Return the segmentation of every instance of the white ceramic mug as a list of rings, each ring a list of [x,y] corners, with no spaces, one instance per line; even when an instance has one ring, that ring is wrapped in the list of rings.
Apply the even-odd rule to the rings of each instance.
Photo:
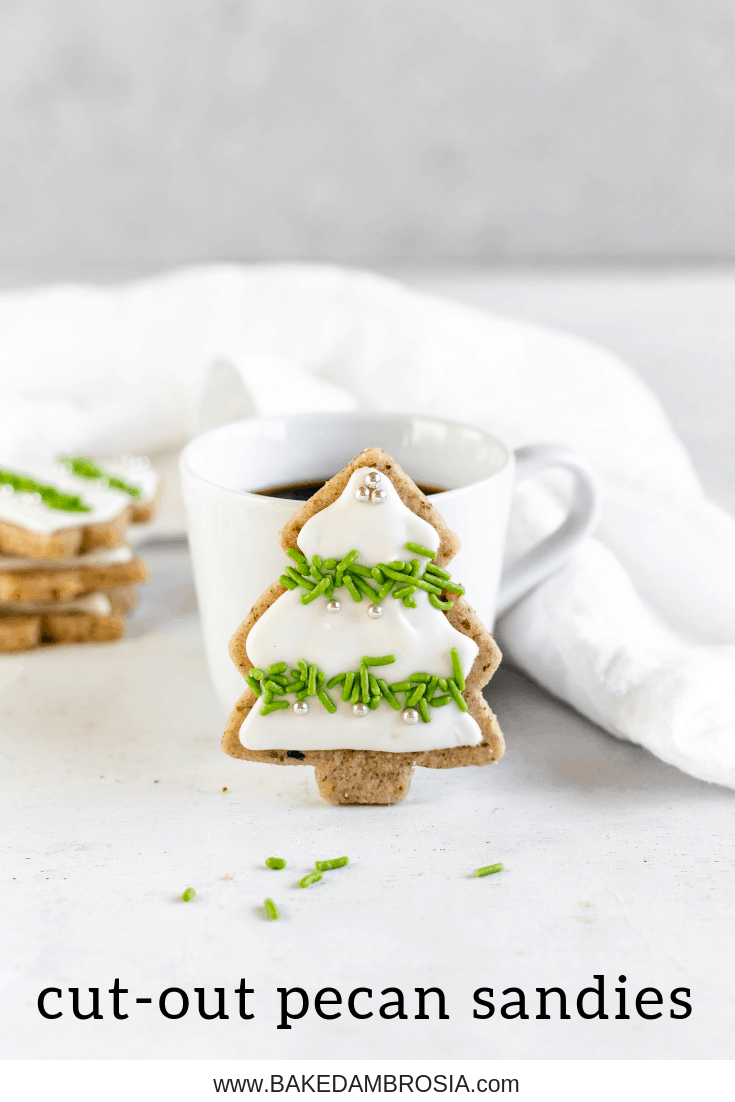
[[[228,655],[228,641],[260,594],[282,573],[284,560],[277,533],[304,502],[260,495],[255,491],[330,478],[367,447],[383,447],[419,485],[447,487],[430,498],[463,545],[452,563],[452,575],[465,586],[467,599],[490,629],[496,617],[560,565],[597,518],[597,496],[593,476],[583,461],[567,449],[554,445],[535,445],[513,452],[496,438],[477,428],[421,416],[359,413],[319,413],[238,421],[216,428],[194,439],[182,453],[181,470],[196,588],[208,662],[213,682],[224,707],[231,708],[244,686]],[[518,481],[549,467],[566,467],[576,478],[570,509],[561,527],[507,568],[501,581],[503,551],[513,487]]]

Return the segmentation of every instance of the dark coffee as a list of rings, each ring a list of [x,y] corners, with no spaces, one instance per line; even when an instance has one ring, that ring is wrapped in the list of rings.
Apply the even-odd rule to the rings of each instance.
[[[297,501],[306,501],[325,485],[327,479],[301,482],[255,491],[258,495],[275,498]],[[444,492],[445,488],[418,483],[418,488],[427,496]]]

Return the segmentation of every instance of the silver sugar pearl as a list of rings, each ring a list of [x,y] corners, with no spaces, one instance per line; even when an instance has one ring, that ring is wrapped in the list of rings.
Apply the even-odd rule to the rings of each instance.
[[[419,722],[420,716],[418,711],[413,708],[407,708],[402,713],[402,720],[408,725],[414,725]]]
[[[387,498],[387,494],[385,490],[379,488],[377,489],[373,489],[370,493],[370,499],[371,503],[378,504],[385,502]]]
[[[363,503],[368,502],[371,498],[371,491],[365,486],[359,486],[355,492],[355,498],[357,502]]]
[[[367,715],[370,709],[367,704],[361,703],[354,704],[352,709],[353,713],[356,717],[363,717]]]
[[[339,600],[335,599],[331,599],[326,602],[326,608],[327,612],[331,613],[335,613],[339,611],[341,607]]]
[[[306,700],[301,700],[303,701],[298,701],[293,704],[293,710],[295,714],[301,715],[305,714],[309,711],[309,706]]]
[[[381,605],[372,603],[368,606],[367,613],[368,616],[373,619],[377,619],[381,617],[383,610]]]
[[[381,474],[375,471],[370,471],[365,477],[364,481],[366,486],[373,490],[378,487],[381,481]]]

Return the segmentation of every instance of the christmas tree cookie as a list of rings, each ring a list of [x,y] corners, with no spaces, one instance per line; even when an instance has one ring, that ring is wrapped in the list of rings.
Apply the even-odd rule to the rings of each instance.
[[[264,592],[232,639],[229,652],[248,685],[229,718],[222,747],[234,757],[266,763],[314,765],[321,796],[335,804],[390,804],[402,800],[408,792],[413,767],[444,768],[491,763],[503,755],[503,735],[481,692],[500,662],[499,648],[462,596],[464,590],[447,568],[460,543],[428,500],[388,454],[378,449],[368,449],[321,488],[280,532],[286,557],[282,577]]]

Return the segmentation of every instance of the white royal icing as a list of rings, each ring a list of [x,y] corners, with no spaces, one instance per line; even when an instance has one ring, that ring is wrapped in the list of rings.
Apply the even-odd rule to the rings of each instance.
[[[133,560],[134,554],[131,548],[124,546],[112,549],[99,549],[66,559],[48,560],[35,559],[21,556],[0,556],[0,572],[27,571],[27,570],[40,571],[46,570],[53,571],[82,568],[92,566],[125,564]]]
[[[99,486],[91,480],[82,479],[72,474],[62,464],[34,465],[24,464],[16,473],[28,476],[40,483],[50,485],[61,492],[78,495],[89,508],[90,512],[72,512],[50,508],[41,501],[35,501],[32,494],[10,493],[0,484],[0,520],[34,532],[49,534],[69,528],[104,523],[112,520],[130,505],[132,498],[120,491]]]
[[[123,456],[108,460],[101,460],[97,461],[100,468],[107,474],[113,475],[137,487],[141,492],[141,498],[129,498],[131,502],[141,504],[155,498],[160,482],[160,477],[155,469],[151,465],[147,457],[141,456]]]
[[[88,613],[96,615],[110,615],[112,608],[111,600],[106,593],[96,593],[60,601],[42,600],[36,600],[9,602],[0,602],[0,612],[39,613],[64,613],[68,612],[83,613]]]
[[[328,613],[325,599],[319,598],[307,605],[301,604],[302,589],[287,591],[272,604],[251,629],[247,642],[248,658],[262,669],[282,660],[295,667],[299,658],[318,665],[328,680],[336,673],[358,669],[363,655],[395,654],[396,663],[371,670],[390,684],[419,671],[448,677],[452,675],[450,649],[457,647],[464,671],[469,670],[480,649],[475,642],[452,627],[445,615],[430,604],[426,591],[415,592],[416,608],[412,609],[390,596],[384,600],[382,617],[371,619],[366,612],[370,601],[354,602],[345,589],[339,589],[340,612]],[[355,717],[350,704],[342,703],[340,686],[329,693],[338,705],[337,712],[329,715],[317,699],[309,698],[309,712],[298,716],[291,707],[262,717],[257,703],[240,728],[241,743],[250,749],[344,749],[409,752],[478,744],[483,740],[480,729],[470,714],[460,712],[454,703],[431,709],[431,722],[410,726],[385,702],[363,717]],[[353,548],[359,549],[361,564],[412,558],[404,543],[417,542],[435,551],[440,544],[437,530],[407,509],[385,475],[380,483],[387,496],[382,504],[356,502],[355,492],[371,468],[355,471],[338,500],[308,520],[302,529],[297,543],[306,556],[342,557]]]

